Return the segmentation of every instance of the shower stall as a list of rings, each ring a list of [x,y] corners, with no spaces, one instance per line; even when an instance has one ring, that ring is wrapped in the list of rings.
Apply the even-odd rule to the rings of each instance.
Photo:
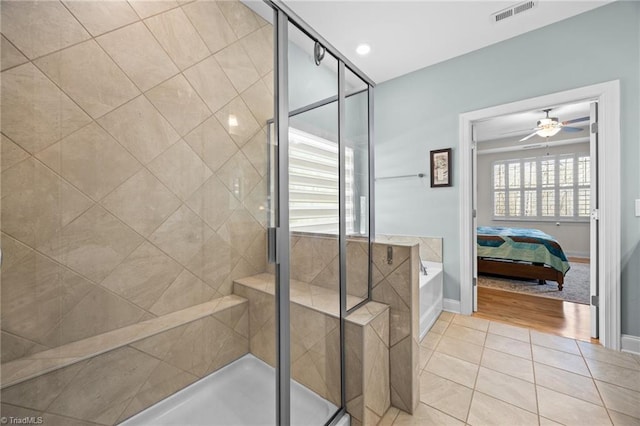
[[[1,250],[1,417],[47,424],[83,425],[200,424],[336,424],[360,395],[350,388],[347,367],[350,336],[359,335],[346,316],[371,300],[372,274],[373,196],[372,114],[373,82],[280,1],[1,1]],[[373,318],[387,308],[371,305],[368,312]]]

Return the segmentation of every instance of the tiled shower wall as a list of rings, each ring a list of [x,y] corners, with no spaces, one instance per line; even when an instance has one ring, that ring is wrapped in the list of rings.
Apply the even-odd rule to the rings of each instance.
[[[273,44],[272,26],[237,1],[70,1],[16,2],[2,1],[2,95],[1,231],[4,262],[2,269],[2,358],[4,362],[230,294],[233,279],[265,271],[266,171],[267,159],[265,121],[272,116]]]

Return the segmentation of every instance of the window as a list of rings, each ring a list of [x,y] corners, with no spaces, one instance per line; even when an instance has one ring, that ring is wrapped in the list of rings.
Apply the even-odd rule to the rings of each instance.
[[[587,220],[590,214],[590,158],[588,154],[570,154],[526,159],[501,160],[494,162],[492,168],[493,218],[497,220]]]
[[[290,213],[290,230],[295,231],[334,234],[339,234],[339,192],[338,143],[292,128],[289,131],[290,148],[289,155]],[[347,146],[346,151],[345,179],[346,183],[346,228],[348,236],[354,233],[355,214],[354,201],[354,151]]]

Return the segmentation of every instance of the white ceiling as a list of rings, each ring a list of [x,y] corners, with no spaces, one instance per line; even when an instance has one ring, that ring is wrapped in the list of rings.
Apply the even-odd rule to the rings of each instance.
[[[474,123],[476,139],[479,142],[491,141],[501,139],[509,139],[513,142],[517,142],[524,137],[532,133],[537,124],[537,121],[545,117],[545,113],[543,109],[512,114],[496,117],[486,120]],[[590,115],[590,102],[561,105],[551,105],[550,117],[557,117],[560,122],[586,117]],[[568,124],[568,126],[584,129],[579,132],[568,132],[562,131],[552,139],[556,140],[582,138],[589,135],[586,130],[588,127],[589,121],[572,124]],[[545,139],[538,136],[535,136],[522,143],[522,145],[537,143]]]
[[[516,36],[604,5],[613,0],[536,0],[537,5],[531,10],[498,23],[492,22],[491,14],[521,2],[517,1],[471,1],[441,0],[403,1],[283,0],[289,7],[372,79],[379,83]],[[367,57],[360,57],[355,52],[356,45],[365,42],[373,48]]]

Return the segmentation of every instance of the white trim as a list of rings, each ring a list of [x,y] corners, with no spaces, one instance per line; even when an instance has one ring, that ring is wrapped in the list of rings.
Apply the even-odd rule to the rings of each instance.
[[[632,353],[640,355],[640,336],[627,335],[623,334],[621,338],[621,351],[626,352]]]
[[[619,80],[607,82],[528,99],[460,114],[459,121],[460,151],[459,156],[460,170],[472,170],[472,149],[471,130],[472,122],[497,116],[537,109],[564,103],[597,100],[599,104],[599,140],[600,150],[598,158],[600,219],[599,234],[600,253],[599,266],[600,298],[600,341],[605,347],[620,350],[620,237],[621,230],[620,219],[620,85]],[[471,314],[473,293],[472,278],[474,264],[473,252],[475,245],[473,240],[474,232],[472,225],[472,205],[473,177],[471,173],[462,173],[460,177],[460,242],[460,275],[461,297],[460,306],[462,314]]]
[[[478,155],[484,155],[497,153],[512,152],[534,149],[541,149],[545,148],[569,145],[588,142],[591,140],[587,137],[583,137],[579,138],[569,139],[563,140],[523,145],[515,145],[506,147],[502,147],[485,149],[478,149]]]
[[[457,300],[444,298],[446,299],[443,299],[443,310],[449,312],[456,313],[460,313],[461,311],[461,302]]]

